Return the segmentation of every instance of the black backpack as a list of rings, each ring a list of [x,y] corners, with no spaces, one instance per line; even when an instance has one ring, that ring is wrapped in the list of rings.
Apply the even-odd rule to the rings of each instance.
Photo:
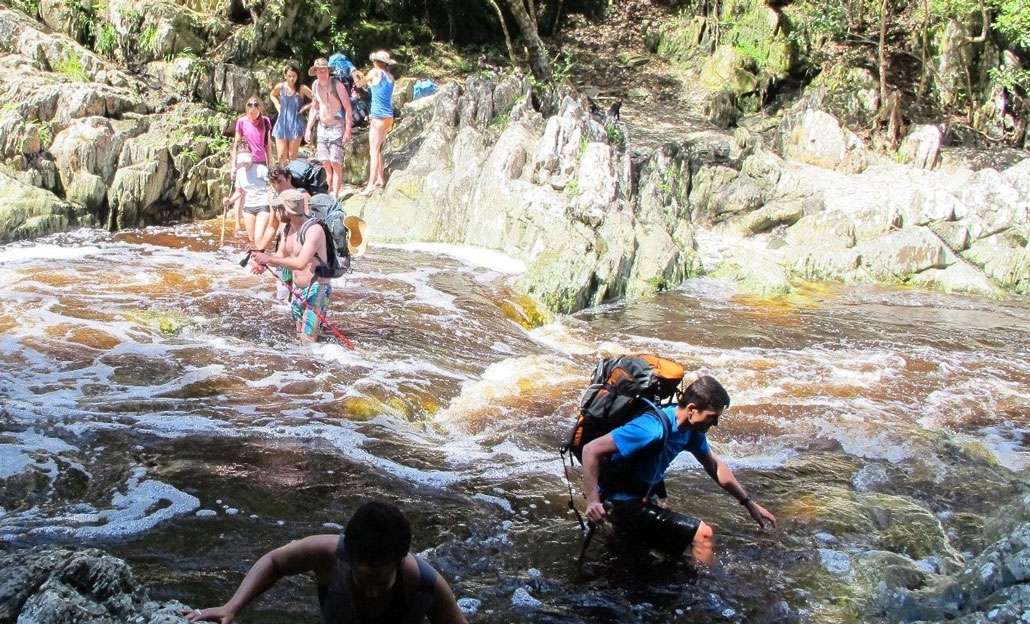
[[[344,223],[345,214],[341,205],[329,195],[323,193],[311,197],[308,202],[309,218],[302,227],[298,235],[299,242],[303,245],[306,229],[315,223],[319,223],[322,227],[326,237],[326,247],[328,258],[324,259],[316,256],[321,264],[318,272],[320,277],[338,278],[350,270],[351,258],[348,242],[349,238],[349,232]]]
[[[677,393],[685,372],[684,367],[677,362],[654,355],[626,355],[615,358],[605,358],[596,366],[590,384],[581,396],[579,414],[560,449],[563,456],[570,452],[575,459],[582,461],[582,450],[587,443],[606,434],[666,400],[669,405]]]
[[[323,165],[305,160],[301,159],[293,159],[288,166],[290,172],[292,184],[295,188],[306,191],[312,196],[324,193],[328,193],[328,187],[325,169]]]

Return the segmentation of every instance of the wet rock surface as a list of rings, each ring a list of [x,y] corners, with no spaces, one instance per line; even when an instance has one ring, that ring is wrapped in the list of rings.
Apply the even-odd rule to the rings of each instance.
[[[45,624],[100,624],[130,622],[145,624],[170,624],[186,621],[177,613],[183,606],[177,602],[160,604],[146,600],[146,594],[125,562],[96,549],[72,550],[57,548],[37,547],[0,553],[0,566],[5,571],[0,586],[0,623]]]

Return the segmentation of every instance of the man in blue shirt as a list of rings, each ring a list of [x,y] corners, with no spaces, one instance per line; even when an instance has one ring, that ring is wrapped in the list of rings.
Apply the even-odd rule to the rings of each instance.
[[[684,451],[690,452],[717,483],[744,506],[759,525],[776,525],[775,517],[750,497],[737,481],[729,467],[711,453],[705,433],[718,423],[719,417],[730,401],[728,393],[712,376],[704,376],[695,381],[683,391],[677,405],[647,412],[615,430],[588,443],[583,450],[584,485],[587,501],[586,516],[596,524],[609,517],[619,534],[677,558],[690,546],[694,559],[708,565],[714,564],[713,535],[711,527],[700,520],[661,507],[656,504],[657,497],[664,498],[664,474],[677,455]]]

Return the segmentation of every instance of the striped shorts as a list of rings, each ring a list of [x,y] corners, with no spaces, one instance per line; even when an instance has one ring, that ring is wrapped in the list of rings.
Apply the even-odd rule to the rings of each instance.
[[[294,298],[291,304],[292,317],[297,323],[298,332],[302,332],[308,337],[317,336],[322,324],[313,310],[324,316],[332,293],[332,286],[328,283],[314,282],[300,292],[302,299]]]

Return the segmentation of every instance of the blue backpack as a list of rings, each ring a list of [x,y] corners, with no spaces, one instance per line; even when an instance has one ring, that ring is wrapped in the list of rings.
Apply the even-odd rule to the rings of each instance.
[[[415,100],[432,94],[436,92],[437,88],[436,84],[428,79],[421,79],[414,84],[413,89],[413,94],[412,99]]]

